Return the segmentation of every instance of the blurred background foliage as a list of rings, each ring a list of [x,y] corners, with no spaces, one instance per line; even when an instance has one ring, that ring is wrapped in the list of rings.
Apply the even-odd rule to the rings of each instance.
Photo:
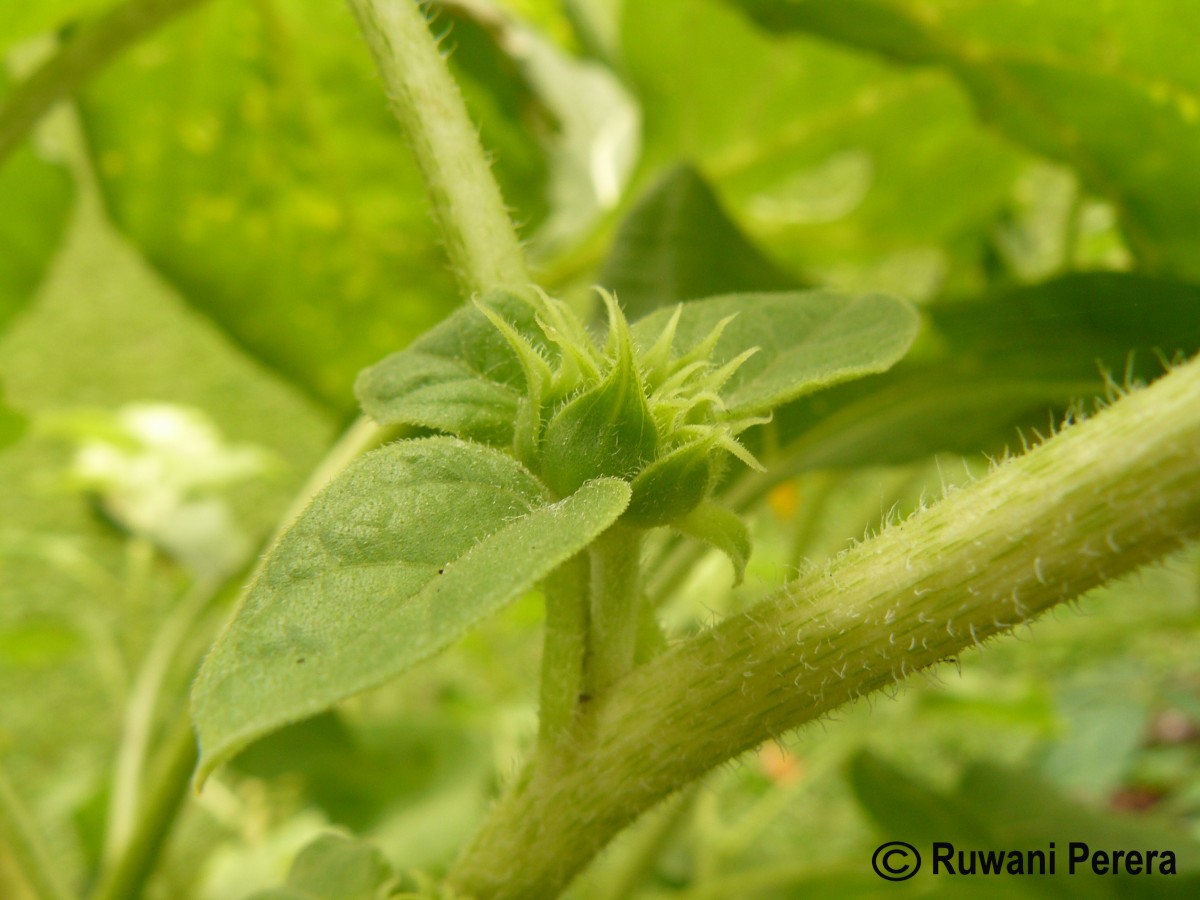
[[[1200,9],[1190,0],[1145,0],[1136,4],[1002,0],[442,0],[433,17],[543,286],[582,305],[592,282],[614,288],[632,314],[716,292],[809,285],[896,292],[922,304],[927,327],[912,355],[893,371],[797,402],[754,438],[774,475],[731,480],[725,496],[753,518],[758,548],[746,583],[731,594],[726,563],[662,540],[651,585],[672,638],[690,633],[931,498],[1119,385],[1154,378],[1167,360],[1200,347]],[[402,346],[459,305],[416,173],[347,9],[327,0],[211,0],[119,55],[27,136],[0,132],[0,337],[0,762],[74,889],[87,888],[110,848],[121,768],[140,746],[147,766],[236,587],[203,567],[214,521],[222,524],[221,575],[247,566],[352,410],[358,369]],[[1194,551],[1092,595],[1016,635],[727,766],[634,828],[573,888],[573,897],[1200,896],[1200,559]],[[532,596],[412,675],[257,744],[187,805],[147,896],[235,899],[280,884],[299,849],[331,824],[366,835],[393,866],[437,874],[448,864],[534,736],[540,601]],[[879,883],[867,866],[877,842],[927,838],[1027,847],[1083,839],[1114,848],[1177,848],[1178,878]],[[29,73],[116,8],[110,0],[36,0],[0,16],[0,126]],[[184,410],[211,430],[213,458],[252,449],[261,464],[243,478],[174,481],[171,444],[124,427],[134,403]],[[80,480],[81,464],[100,445],[118,463],[110,482]],[[29,896],[0,845],[0,895]],[[350,860],[369,882],[388,865],[361,855]]]

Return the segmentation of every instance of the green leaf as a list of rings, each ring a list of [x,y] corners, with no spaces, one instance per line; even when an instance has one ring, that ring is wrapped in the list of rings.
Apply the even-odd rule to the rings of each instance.
[[[461,303],[428,213],[420,176],[385,99],[355,23],[345,5],[316,0],[283,3],[211,3],[183,21],[161,30],[100,74],[81,96],[81,109],[111,216],[159,271],[166,274],[194,307],[223,328],[236,342],[334,408],[351,411],[350,388],[359,370],[409,342]]]
[[[851,758],[848,768],[849,781],[859,802],[879,825],[886,836],[922,846],[935,841],[961,841],[979,845],[987,839],[988,829],[968,803],[964,804],[957,798],[943,796],[918,779],[912,778],[875,754],[867,751],[862,751]]]
[[[916,335],[918,318],[911,305],[902,300],[882,295],[847,297],[826,291],[769,294],[737,294],[684,304],[672,346],[681,354],[698,344],[721,320],[733,316],[714,348],[713,363],[718,366],[755,347],[760,349],[736,371],[722,391],[730,415],[739,416],[763,414],[802,395],[867,374],[885,371],[904,355]],[[633,335],[646,347],[660,332],[674,310],[663,309],[634,324]]]
[[[687,300],[739,291],[773,291],[800,287],[798,279],[782,271],[764,256],[729,218],[710,187],[693,167],[683,165],[673,168],[652,185],[624,219],[598,277],[598,282],[616,294],[630,319],[639,318],[660,307]]]
[[[144,556],[78,492],[62,489],[74,455],[72,446],[34,426],[23,440],[0,453],[0,658],[0,717],[6,737],[5,760],[31,797],[46,797],[61,789],[66,771],[78,776],[69,798],[40,819],[53,846],[79,848],[55,857],[65,879],[77,887],[86,883],[98,862],[114,747],[128,709],[129,678],[142,666],[163,622],[178,616],[179,599],[188,586],[185,573],[162,557]],[[0,336],[0,375],[7,401],[35,424],[83,408],[110,413],[129,403],[163,403],[202,409],[230,442],[267,447],[278,464],[270,475],[247,482],[225,496],[237,527],[256,543],[266,538],[336,434],[335,425],[315,404],[242,351],[188,305],[104,220],[100,198],[84,180],[76,187],[81,199],[40,287]],[[208,624],[188,633],[186,650],[171,657],[158,708],[177,707]],[[74,158],[75,137],[55,115],[54,147]],[[10,192],[3,169],[0,207],[7,215]],[[45,223],[14,223],[34,232]]]
[[[27,423],[25,418],[16,411],[7,406],[4,402],[3,386],[0,382],[0,449],[17,441],[25,431]]]
[[[923,851],[934,841],[952,842],[959,849],[1044,849],[1056,843],[1056,875],[1036,876],[1028,880],[1029,890],[1048,897],[1188,897],[1200,881],[1200,846],[1182,831],[1148,818],[1119,817],[1106,810],[1089,809],[1060,794],[1051,786],[1030,773],[984,762],[970,764],[956,787],[942,791],[898,769],[872,753],[862,752],[850,760],[850,782],[860,803],[880,827],[886,839],[910,841]],[[1088,864],[1062,882],[1067,866],[1068,842],[1086,842],[1092,850],[1172,849],[1179,875],[1166,880],[1127,875],[1093,875]]]
[[[977,5],[943,5],[935,17],[913,0],[737,0],[736,4],[774,32],[802,30],[910,64],[938,65],[954,75],[970,93],[983,117],[1006,136],[1032,150],[1072,166],[1090,189],[1114,204],[1133,252],[1148,269],[1167,269],[1190,278],[1200,275],[1200,184],[1194,174],[1200,155],[1200,72],[1193,49],[1200,40],[1200,16],[1192,5],[1165,0],[1101,7],[1073,2],[1055,5],[1054,12],[1016,0]]]
[[[781,41],[761,31],[729,5],[711,0],[660,0],[622,5],[623,64],[645,109],[645,171],[655,171],[686,159],[705,175],[731,217],[771,259],[780,260],[801,278],[852,293],[882,291],[913,298],[931,297],[949,285],[976,287],[988,274],[987,249],[996,220],[1008,206],[1026,154],[981,125],[956,82],[939,72],[905,71],[862,53],[803,35]]]
[[[113,0],[47,0],[39,0],[35,3],[11,4],[0,22],[0,49],[5,49],[22,40],[60,28],[65,25],[101,10],[119,5]]]
[[[482,743],[466,724],[445,719],[439,710],[427,714],[408,709],[403,717],[365,723],[357,717],[344,717],[337,711],[328,711],[277,730],[250,745],[230,763],[237,773],[266,780],[286,776],[308,802],[320,808],[329,819],[360,833],[375,828],[399,804],[412,805],[433,794],[457,789],[486,777],[491,762]]]
[[[629,486],[617,480],[594,480],[560,503],[548,503],[543,486],[517,462],[498,451],[444,436],[390,444],[363,457],[326,488],[282,537],[226,630],[206,659],[193,691],[193,712],[201,742],[200,779],[255,738],[327,708],[343,698],[386,681],[448,646],[484,617],[523,594],[558,565],[583,548],[619,516],[629,501]]]
[[[379,900],[388,894],[387,889],[395,877],[391,867],[380,851],[366,842],[335,832],[320,835],[306,846],[295,859],[284,887],[260,892],[253,895],[252,900]]]
[[[382,425],[402,424],[430,428],[495,446],[511,445],[517,404],[526,388],[520,361],[500,331],[474,305],[463,307],[406,349],[389,356],[360,374],[354,389],[365,412]],[[485,304],[525,335],[538,333],[532,306],[514,295],[498,291],[485,297]]]
[[[31,299],[61,241],[70,209],[73,192],[68,176],[61,166],[51,164],[39,158],[28,142],[0,167],[0,197],[4,198],[4,214],[0,216],[0,332]],[[5,80],[0,70],[0,85]]]
[[[743,582],[746,564],[752,551],[750,535],[745,522],[735,513],[715,503],[707,502],[700,504],[685,516],[672,522],[673,527],[690,536],[710,544],[725,554],[733,565],[735,575],[734,586]]]
[[[997,452],[1016,441],[1018,427],[1046,431],[1071,402],[1105,394],[1105,373],[1119,384],[1127,378],[1150,380],[1164,372],[1159,358],[1200,351],[1200,287],[1141,276],[1112,273],[1088,273],[1062,277],[1040,285],[1004,290],[977,301],[949,301],[926,306],[930,335],[917,352],[884,375],[839,387],[780,409],[775,424],[788,471],[835,466],[879,465],[908,462],[938,451]]]

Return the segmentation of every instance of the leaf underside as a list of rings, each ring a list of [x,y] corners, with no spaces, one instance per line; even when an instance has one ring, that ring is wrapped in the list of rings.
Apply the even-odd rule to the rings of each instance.
[[[390,444],[363,457],[329,485],[281,538],[228,627],[206,659],[192,693],[193,711],[202,749],[198,780],[253,740],[284,725],[316,713],[353,694],[385,682],[449,645],[483,618],[523,594],[617,519],[629,501],[629,486],[614,478],[590,482],[557,504],[546,500],[543,486],[517,462],[495,450],[444,436]]]

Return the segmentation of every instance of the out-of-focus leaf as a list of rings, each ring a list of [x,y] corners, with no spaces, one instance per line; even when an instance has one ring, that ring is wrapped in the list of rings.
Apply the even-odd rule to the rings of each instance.
[[[762,414],[805,394],[867,374],[885,371],[902,357],[914,339],[919,321],[913,308],[903,300],[882,295],[851,297],[817,291],[767,294],[738,294],[684,303],[672,345],[680,356],[699,344],[723,319],[730,319],[714,349],[711,360],[718,366],[753,348],[759,349],[732,374],[721,393],[732,416]],[[659,334],[675,310],[665,308],[637,322],[632,330],[635,340],[647,347]]]
[[[450,789],[488,770],[488,759],[475,734],[442,718],[406,715],[403,720],[375,723],[345,722],[336,712],[326,712],[286,727],[255,742],[237,756],[232,765],[239,772],[263,779],[284,776],[301,785],[305,795],[324,811],[330,820],[359,832],[375,827],[398,805],[409,807],[431,794]]]
[[[1200,42],[1200,10],[1183,0],[1158,0],[1108,7],[1076,2],[1058,3],[1050,16],[1043,7],[1012,0],[980,5],[931,4],[902,0],[734,0],[736,4],[773,31],[800,30],[880,54],[897,62],[940,66],[957,77],[973,97],[983,117],[1016,142],[1074,167],[1089,188],[1114,203],[1131,247],[1147,268],[1170,270],[1188,277],[1200,276],[1200,184],[1194,176],[1200,161],[1200,68],[1193,48]]]
[[[1071,402],[1105,394],[1104,372],[1120,384],[1126,377],[1151,379],[1164,371],[1155,350],[1169,358],[1177,352],[1191,354],[1200,349],[1200,287],[1134,275],[1095,273],[1068,276],[1039,285],[1006,291],[978,302],[947,302],[927,307],[931,336],[909,357],[885,375],[838,387],[779,410],[775,425],[791,470],[907,462],[941,450],[961,452],[997,451],[1017,438],[1017,426],[1046,431]]]
[[[571,23],[573,32],[591,55],[611,62],[620,59],[620,19],[624,0],[564,0],[563,7],[564,13]]]
[[[293,863],[284,887],[255,893],[252,900],[382,900],[388,893],[387,887],[395,879],[391,867],[379,851],[368,843],[337,833],[328,833],[320,836],[301,851]]]
[[[0,218],[0,332],[31,298],[59,246],[66,223],[73,192],[68,176],[62,168],[38,158],[33,147],[27,143],[0,167],[0,198],[4,198]],[[0,88],[5,80],[0,68]]]
[[[1050,897],[1126,897],[1153,898],[1184,897],[1200,883],[1200,846],[1183,832],[1154,821],[1119,817],[1077,805],[1028,773],[987,763],[971,764],[955,789],[943,792],[915,779],[871,753],[863,752],[850,761],[850,782],[861,805],[881,827],[886,838],[914,843],[922,855],[931,852],[933,842],[949,842],[958,850],[1041,850],[1047,858],[1054,844],[1055,872],[1021,876],[1022,891]],[[1158,862],[1149,865],[1150,874],[1093,874],[1090,864],[1078,865],[1072,874],[1069,869],[1072,842],[1084,842],[1094,851],[1169,849],[1175,856],[1178,875],[1157,877]],[[930,859],[926,857],[914,883],[930,882]],[[953,856],[951,865],[958,866],[958,856]]]
[[[0,52],[22,40],[54,30],[98,11],[118,5],[118,0],[38,0],[38,2],[6,4],[7,8],[0,22]]]
[[[127,537],[102,518],[85,496],[64,489],[73,450],[34,427],[28,437],[0,453],[0,640],[6,660],[0,668],[0,736],[7,766],[35,796],[58,798],[43,810],[42,822],[66,879],[81,886],[99,841],[95,824],[127,703],[128,680],[184,587],[181,571],[162,560],[146,559],[144,579],[128,578],[133,564]],[[163,403],[202,408],[231,440],[266,446],[281,464],[273,475],[247,482],[228,498],[236,522],[254,540],[263,540],[334,433],[324,411],[234,347],[210,323],[199,316],[105,223],[96,194],[83,184],[79,203],[39,290],[0,337],[0,375],[10,402],[35,422],[81,407],[111,411],[127,403]],[[189,647],[170,668],[163,689],[174,698],[191,677],[188,666],[201,648]],[[80,165],[75,137],[55,119],[53,138],[55,146]]]
[[[9,669],[50,666],[68,659],[81,646],[80,634],[62,622],[51,620],[39,622],[32,619],[0,632],[0,669]]]
[[[986,819],[993,835],[1014,846],[1040,834],[1051,835],[1055,832],[1089,844],[1096,849],[1170,848],[1175,852],[1180,873],[1200,874],[1200,844],[1153,818],[1123,817],[1112,813],[1094,811],[1069,800],[1040,778],[1030,773],[985,762],[976,762],[965,771],[956,792],[960,801],[973,807],[976,816]]]
[[[635,320],[662,306],[668,306],[681,301],[740,291],[776,291],[800,287],[799,280],[779,269],[758,250],[725,213],[715,195],[696,169],[682,164],[666,173],[647,191],[622,222],[606,260],[598,276],[599,283],[616,294],[628,316]]]
[[[1013,181],[1024,164],[1024,156],[979,124],[961,90],[944,73],[899,71],[865,55],[807,37],[773,40],[731,9],[713,0],[663,0],[623,5],[622,55],[645,111],[646,170],[691,160],[716,190],[733,217],[772,258],[810,279],[850,292],[882,290],[917,298],[934,295],[947,286],[974,288],[986,278],[985,251],[993,221],[1010,199]]]
[[[987,839],[986,823],[969,804],[964,804],[956,798],[943,797],[918,780],[910,777],[873,753],[864,751],[851,758],[848,769],[849,780],[860,803],[889,837],[920,845],[938,841],[968,841],[977,844]]]
[[[576,60],[526,28],[512,35],[524,73],[554,117],[553,128],[544,140],[550,168],[548,189],[550,214],[533,235],[535,253],[545,257],[570,246],[590,230],[599,217],[616,206],[630,178],[640,150],[641,113],[619,80],[606,68],[587,60]]]
[[[166,273],[194,306],[222,326],[240,345],[338,409],[350,409],[350,386],[359,369],[409,341],[459,303],[427,211],[421,181],[347,9],[341,4],[301,0],[287,3],[214,3],[154,36],[100,75],[83,97],[82,107],[104,191],[116,220],[158,269]]]
[[[545,501],[545,488],[517,462],[496,450],[445,436],[395,443],[364,456],[327,487],[283,536],[227,629],[207,657],[193,691],[193,712],[202,746],[201,778],[255,739],[279,727],[325,709],[347,696],[384,682],[448,646],[483,618],[521,595],[617,519],[629,501],[629,486],[617,479],[592,481],[558,504]]]
[[[0,449],[18,440],[24,432],[27,424],[25,417],[9,407],[4,403],[3,386],[0,382]]]
[[[518,357],[500,332],[475,305],[462,308],[404,350],[395,353],[360,373],[354,389],[365,412],[381,424],[402,424],[437,429],[467,439],[498,446],[511,444],[518,398],[525,392],[525,380]],[[538,333],[532,305],[507,292],[494,292],[483,301],[522,333]]]

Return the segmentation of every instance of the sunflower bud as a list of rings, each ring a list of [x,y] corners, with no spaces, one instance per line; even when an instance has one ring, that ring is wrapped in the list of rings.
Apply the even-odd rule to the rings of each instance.
[[[601,383],[576,397],[555,414],[545,429],[541,444],[541,473],[548,486],[562,497],[573,492],[587,480],[607,476],[631,478],[655,457],[658,447],[658,436],[628,339],[624,338],[617,350],[617,362]]]

